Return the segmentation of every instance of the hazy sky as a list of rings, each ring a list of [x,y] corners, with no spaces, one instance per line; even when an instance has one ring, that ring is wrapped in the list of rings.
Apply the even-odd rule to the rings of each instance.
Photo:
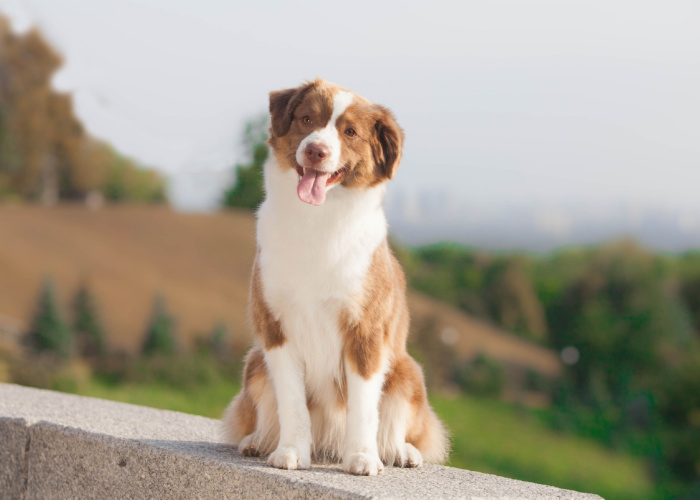
[[[450,191],[459,198],[485,204],[539,200],[546,204],[574,200],[592,204],[613,201],[678,205],[700,210],[700,1],[550,1],[362,2],[235,2],[228,0],[0,0],[0,10],[9,15],[18,30],[37,23],[66,57],[66,64],[54,81],[57,88],[74,91],[77,112],[92,134],[110,140],[118,149],[174,176],[176,201],[182,206],[201,206],[211,199],[235,160],[240,158],[239,138],[243,120],[266,110],[268,91],[291,86],[319,75],[393,109],[407,136],[404,161],[392,189],[410,193],[425,189]]]

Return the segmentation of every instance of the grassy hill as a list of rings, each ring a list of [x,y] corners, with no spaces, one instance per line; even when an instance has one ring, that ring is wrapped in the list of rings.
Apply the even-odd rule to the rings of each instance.
[[[93,212],[80,205],[63,205],[50,209],[25,205],[0,205],[0,313],[21,323],[30,317],[43,276],[52,275],[66,310],[81,280],[87,280],[97,298],[111,344],[120,349],[133,350],[141,344],[155,293],[162,292],[177,320],[179,334],[188,344],[195,336],[209,332],[218,321],[225,321],[238,346],[242,347],[251,340],[246,321],[246,308],[249,275],[255,253],[254,220],[250,213],[233,211],[208,215],[180,214],[166,207],[127,205],[113,205]],[[557,356],[549,350],[522,340],[472,318],[457,309],[420,294],[411,292],[410,303],[414,320],[428,316],[435,317],[439,328],[451,328],[459,333],[455,347],[460,357],[468,359],[481,352],[492,358],[528,368],[549,376],[559,374],[560,366]]]
[[[92,212],[81,206],[64,205],[51,209],[20,205],[0,205],[0,345],[5,332],[16,332],[29,317],[44,274],[53,276],[65,309],[80,281],[87,279],[98,300],[112,345],[131,351],[141,343],[155,292],[163,292],[178,321],[180,335],[187,341],[211,329],[216,322],[225,320],[239,347],[251,341],[245,318],[249,274],[255,252],[254,219],[246,212],[229,212],[210,215],[178,214],[165,207],[111,206]],[[432,402],[453,433],[452,465],[603,494],[607,498],[654,498],[653,486],[645,473],[644,460],[613,452],[594,442],[563,435],[551,430],[530,411],[503,403],[462,396],[456,397],[436,396]],[[448,327],[458,333],[454,347],[460,358],[469,359],[478,353],[551,376],[562,370],[555,353],[522,340],[425,295],[411,292],[409,299],[414,323],[433,317],[437,333]],[[177,389],[161,384],[110,384],[98,379],[86,379],[74,389],[82,394],[218,417],[238,387],[236,380],[224,380],[192,390]]]
[[[235,338],[247,343],[248,335],[245,317],[247,282],[255,252],[254,220],[247,214],[233,212],[213,215],[187,215],[176,213],[165,207],[137,206],[112,206],[94,212],[80,206],[65,205],[50,209],[33,206],[0,206],[0,312],[20,320],[29,318],[44,274],[52,276],[66,308],[80,281],[87,279],[97,298],[111,342],[115,347],[130,350],[136,348],[142,340],[155,293],[165,293],[169,309],[177,316],[179,334],[188,342],[195,334],[209,332],[217,321],[225,321]]]

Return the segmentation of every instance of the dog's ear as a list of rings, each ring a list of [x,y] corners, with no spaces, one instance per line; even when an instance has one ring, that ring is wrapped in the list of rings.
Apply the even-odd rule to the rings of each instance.
[[[293,111],[289,105],[295,95],[300,90],[297,88],[294,88],[270,92],[269,103],[269,108],[271,119],[271,127],[273,135],[279,137],[285,135],[290,128],[293,115]]]
[[[273,137],[279,137],[283,136],[289,131],[293,117],[294,110],[301,102],[304,96],[315,83],[308,83],[299,87],[270,92],[269,108],[271,119],[271,128]]]
[[[404,138],[404,133],[397,123],[393,115],[388,109],[377,105],[378,113],[374,128],[374,136],[371,142],[377,174],[381,177],[388,179],[392,179],[400,163]]]

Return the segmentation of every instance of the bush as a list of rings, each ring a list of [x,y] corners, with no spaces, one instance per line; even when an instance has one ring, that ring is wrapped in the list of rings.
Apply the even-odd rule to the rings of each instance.
[[[199,353],[210,355],[221,365],[227,365],[237,361],[241,357],[241,353],[237,352],[232,343],[226,322],[217,322],[208,334],[199,338],[196,343],[196,348]]]
[[[428,316],[413,322],[408,347],[410,353],[423,367],[427,386],[431,389],[441,389],[453,383],[457,360],[454,348],[441,341],[437,317]]]
[[[503,368],[499,363],[486,357],[485,355],[480,354],[470,363],[460,368],[457,375],[457,380],[460,387],[466,392],[482,396],[492,396],[496,397],[500,395],[505,385],[505,376]]]
[[[45,389],[56,390],[66,392],[76,392],[89,381],[91,374],[90,368],[85,363],[78,360],[67,362],[48,352],[33,354],[12,360],[10,366],[10,378],[12,382],[17,384]]]
[[[162,384],[175,388],[189,390],[196,390],[204,385],[215,383],[220,381],[226,376],[211,355],[201,353],[191,354],[178,353],[173,355],[155,354],[151,356],[137,359],[129,363],[118,381],[131,383]]]

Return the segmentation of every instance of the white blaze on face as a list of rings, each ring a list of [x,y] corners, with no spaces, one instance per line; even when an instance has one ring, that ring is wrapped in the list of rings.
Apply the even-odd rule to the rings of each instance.
[[[330,152],[329,156],[322,161],[318,167],[325,172],[332,173],[340,168],[339,164],[341,153],[341,143],[339,134],[336,128],[336,121],[345,111],[352,102],[353,98],[353,94],[346,91],[340,91],[334,96],[332,116],[324,128],[313,132],[303,139],[298,148],[296,154],[296,159],[298,164],[303,167],[307,166],[305,158],[305,151],[308,144],[313,143],[324,145],[328,148]]]
[[[303,169],[303,175],[300,175],[297,190],[298,197],[303,202],[318,206],[324,203],[327,190],[334,186],[328,186],[328,181],[336,171],[342,168],[339,164],[341,156],[341,143],[339,134],[336,128],[337,118],[342,115],[353,100],[353,95],[345,90],[337,93],[333,101],[333,111],[329,121],[324,128],[313,132],[301,141],[296,153],[296,161]],[[308,145],[313,144],[327,148],[329,154],[321,162],[314,166],[308,164],[306,160],[306,149]]]

